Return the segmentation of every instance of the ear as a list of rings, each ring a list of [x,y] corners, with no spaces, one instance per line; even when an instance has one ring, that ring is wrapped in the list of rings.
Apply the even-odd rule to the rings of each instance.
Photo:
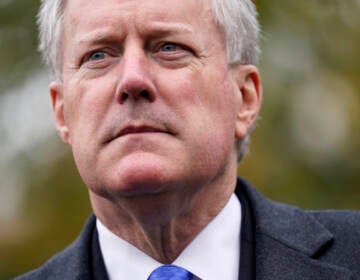
[[[235,137],[242,140],[251,129],[255,122],[258,116],[261,107],[262,99],[262,89],[259,71],[256,66],[250,65],[241,65],[239,64],[232,67],[233,74],[235,78],[237,88],[238,98],[237,106],[238,106],[237,112],[237,116],[235,130]]]
[[[52,102],[52,108],[57,130],[63,142],[67,144],[71,145],[69,129],[67,125],[66,120],[64,113],[64,100],[63,85],[61,82],[57,81],[52,81],[49,87],[51,100]]]

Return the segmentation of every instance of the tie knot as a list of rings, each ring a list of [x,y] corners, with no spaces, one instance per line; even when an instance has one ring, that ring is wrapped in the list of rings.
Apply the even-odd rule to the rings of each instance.
[[[153,271],[150,275],[148,279],[149,280],[189,280],[193,279],[193,274],[185,269],[174,265],[162,265]]]

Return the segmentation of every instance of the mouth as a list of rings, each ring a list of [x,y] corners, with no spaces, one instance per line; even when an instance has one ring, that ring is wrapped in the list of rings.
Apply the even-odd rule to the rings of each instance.
[[[129,135],[142,134],[153,133],[157,133],[172,134],[170,131],[165,128],[161,127],[145,125],[128,125],[124,127],[123,127],[120,131],[108,140],[107,142],[110,142],[118,138],[120,138]]]
[[[131,134],[148,133],[169,133],[159,128],[147,126],[128,126],[121,130],[117,137],[120,137]]]

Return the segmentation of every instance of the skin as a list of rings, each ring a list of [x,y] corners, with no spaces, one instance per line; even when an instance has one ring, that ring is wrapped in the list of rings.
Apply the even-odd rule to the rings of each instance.
[[[257,116],[261,102],[261,86],[257,68],[250,65],[227,65],[223,34],[214,21],[208,1],[138,0],[107,0],[105,6],[102,0],[69,0],[65,9],[62,39],[62,80],[51,82],[50,91],[57,128],[63,141],[71,146],[78,170],[88,188],[94,213],[111,231],[162,263],[171,263],[193,239],[224,207],[235,188],[237,163],[236,140],[244,137]]]

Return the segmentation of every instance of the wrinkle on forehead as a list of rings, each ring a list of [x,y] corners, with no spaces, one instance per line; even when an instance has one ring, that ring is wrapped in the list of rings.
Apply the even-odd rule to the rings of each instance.
[[[112,25],[121,18],[125,22],[121,23],[125,25],[131,20],[133,23],[150,22],[174,22],[178,21],[183,23],[192,20],[189,16],[189,10],[196,11],[196,17],[199,19],[208,19],[212,17],[211,7],[208,0],[183,0],[181,1],[167,0],[156,1],[152,0],[94,0],[73,0],[68,1],[64,12],[66,27],[71,29],[81,23],[84,25],[89,27],[107,24],[111,26]],[[102,14],[102,18],[86,17],[86,15],[94,12],[94,8],[98,14]],[[105,13],[100,10],[105,11],[109,9],[108,5],[112,6],[110,13]],[[116,16],[118,12],[120,16]]]

